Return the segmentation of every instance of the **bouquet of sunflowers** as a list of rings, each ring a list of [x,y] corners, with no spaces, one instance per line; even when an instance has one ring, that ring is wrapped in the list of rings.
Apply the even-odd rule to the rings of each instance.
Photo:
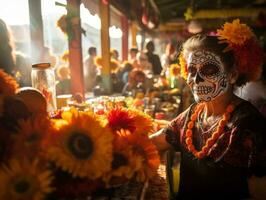
[[[148,134],[153,132],[152,119],[148,116],[137,110],[122,108],[113,108],[100,115],[95,113],[79,111],[73,108],[63,112],[55,118],[50,118],[44,109],[46,101],[42,102],[40,93],[19,91],[17,83],[11,77],[0,70],[0,193],[0,199],[24,200],[59,199],[66,197],[72,199],[87,197],[100,188],[109,188],[132,181],[145,182],[155,175],[160,162],[156,148],[148,138]],[[34,93],[29,97],[28,93]]]

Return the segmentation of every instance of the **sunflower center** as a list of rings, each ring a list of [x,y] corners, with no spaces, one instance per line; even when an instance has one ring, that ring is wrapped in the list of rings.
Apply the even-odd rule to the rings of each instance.
[[[113,157],[114,156],[112,163],[112,169],[117,169],[121,166],[127,165],[128,163],[128,159],[122,154],[118,153],[114,153]]]
[[[93,152],[93,145],[92,141],[88,136],[78,132],[74,132],[70,137],[68,143],[68,147],[72,154],[79,159],[80,159],[84,160],[89,158]]]
[[[24,180],[20,180],[22,181],[17,181],[19,182],[15,183],[14,188],[14,190],[18,193],[22,194],[27,192],[30,188],[30,184],[26,181]]]
[[[38,133],[31,133],[33,134],[29,134],[31,135],[29,136],[27,141],[30,143],[33,143],[37,141],[38,139],[39,141],[39,137]]]

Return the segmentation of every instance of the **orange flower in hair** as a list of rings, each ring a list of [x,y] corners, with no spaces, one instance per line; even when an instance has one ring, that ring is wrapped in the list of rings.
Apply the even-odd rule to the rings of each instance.
[[[187,64],[186,60],[182,51],[179,56],[180,71],[182,77],[186,80],[188,75]]]
[[[228,43],[228,47],[224,51],[232,50],[233,51],[236,63],[236,67],[240,75],[244,77],[246,82],[257,80],[260,76],[262,70],[263,56],[263,51],[258,42],[254,34],[249,27],[245,24],[241,24],[239,19],[235,19],[232,23],[225,23],[222,28],[217,30],[218,36],[222,43]]]
[[[180,74],[180,66],[179,65],[175,63],[176,64],[171,64],[170,67],[170,75],[176,77]]]
[[[230,48],[231,46],[232,45],[242,45],[248,40],[253,37],[254,37],[254,35],[251,29],[245,24],[241,24],[239,19],[237,19],[232,22],[233,23],[228,23],[228,22],[223,25],[222,29],[218,29],[217,32],[219,36],[218,38],[221,40],[226,40],[227,43],[228,41]]]

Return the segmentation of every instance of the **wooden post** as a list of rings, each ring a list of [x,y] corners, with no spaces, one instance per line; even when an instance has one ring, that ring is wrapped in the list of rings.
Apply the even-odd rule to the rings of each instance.
[[[100,10],[101,28],[101,49],[103,61],[102,72],[102,78],[104,87],[108,94],[110,94],[112,90],[111,80],[110,73],[111,73],[110,66],[110,40],[109,36],[110,16],[110,12],[109,3],[108,1],[100,0],[99,3]]]
[[[135,22],[132,22],[131,25],[131,29],[132,43],[132,47],[137,47],[137,43],[136,39],[137,33],[138,29],[137,31],[137,26]]]
[[[121,18],[122,34],[123,32],[122,39],[122,60],[125,61],[123,60],[128,60],[128,31],[129,27],[128,20],[126,16],[122,15]]]
[[[72,94],[80,93],[80,94],[84,96],[84,87],[83,66],[82,53],[81,38],[81,34],[80,13],[80,0],[68,0],[67,3],[67,22],[69,27],[68,28],[68,34],[69,56],[69,62],[71,73],[71,88]]]
[[[32,63],[36,63],[41,62],[42,58],[42,54],[44,49],[44,42],[43,29],[43,25],[41,9],[41,0],[28,0],[29,7],[30,21],[30,28],[31,48],[31,59]]]

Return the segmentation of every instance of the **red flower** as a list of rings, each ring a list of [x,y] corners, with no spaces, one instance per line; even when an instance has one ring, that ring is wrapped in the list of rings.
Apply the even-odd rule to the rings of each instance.
[[[236,59],[237,61],[238,59],[237,68],[240,73],[241,74],[245,74],[247,79],[247,81],[253,81],[257,80],[260,76],[262,70],[263,56],[263,52],[261,48],[256,41],[253,38],[247,41],[246,41],[244,45],[240,46],[241,45],[233,45],[232,47],[234,51]]]
[[[125,110],[118,108],[119,109],[114,109],[109,112],[107,116],[108,122],[109,125],[112,130],[115,131],[123,129],[128,130],[131,132],[134,132],[136,128],[135,124],[135,120],[133,116]]]

